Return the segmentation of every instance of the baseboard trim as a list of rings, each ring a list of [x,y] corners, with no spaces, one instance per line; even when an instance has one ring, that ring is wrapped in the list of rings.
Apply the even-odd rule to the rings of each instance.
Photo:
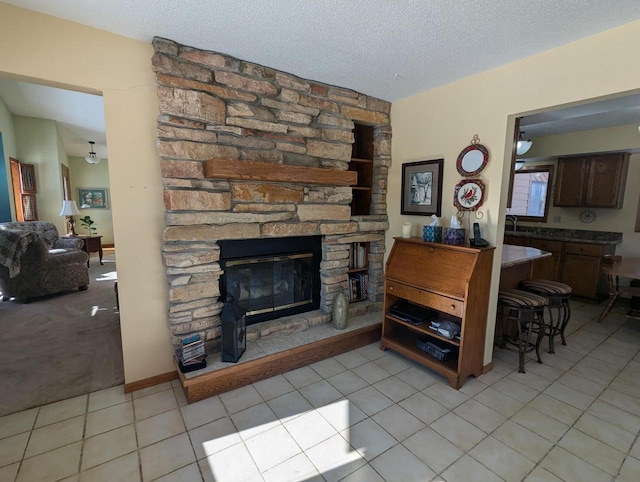
[[[124,387],[124,392],[127,393],[146,388],[177,379],[179,378],[177,371],[173,371],[162,374],[125,384]]]
[[[493,363],[491,362],[483,366],[483,375],[488,373],[489,372],[493,369]]]

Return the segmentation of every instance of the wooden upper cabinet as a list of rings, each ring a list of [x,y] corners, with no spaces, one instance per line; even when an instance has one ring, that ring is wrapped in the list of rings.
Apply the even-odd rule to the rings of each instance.
[[[602,154],[562,158],[558,159],[558,166],[554,202],[554,206],[575,207],[621,208],[624,194],[630,153],[609,153]]]

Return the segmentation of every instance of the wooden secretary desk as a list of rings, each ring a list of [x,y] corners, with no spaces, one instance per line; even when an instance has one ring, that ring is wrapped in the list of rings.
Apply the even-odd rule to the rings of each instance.
[[[483,373],[484,348],[494,247],[476,248],[425,242],[418,238],[396,238],[386,265],[384,313],[382,328],[381,349],[391,348],[409,358],[430,368],[446,377],[453,388],[459,389],[470,375],[479,376]],[[437,319],[452,321],[460,327],[459,338],[448,339],[432,329],[429,322],[414,324],[390,314],[390,310],[395,304],[407,302],[437,311]],[[453,358],[441,361],[417,346],[427,341],[449,348],[455,354]]]

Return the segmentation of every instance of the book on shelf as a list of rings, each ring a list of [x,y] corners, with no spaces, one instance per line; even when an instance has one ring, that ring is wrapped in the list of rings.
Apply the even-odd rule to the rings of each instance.
[[[364,244],[358,242],[356,243],[351,243],[350,247],[349,260],[349,269],[361,269],[366,268],[366,248]]]
[[[363,300],[368,298],[368,274],[360,273],[356,273],[349,276],[350,299],[352,301],[358,301]]]

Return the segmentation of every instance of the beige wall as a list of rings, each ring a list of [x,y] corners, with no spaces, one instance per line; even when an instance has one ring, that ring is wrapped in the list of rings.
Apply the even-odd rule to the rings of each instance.
[[[393,162],[389,176],[388,204],[390,228],[387,234],[387,241],[400,234],[402,222],[425,223],[425,218],[400,215],[401,163],[425,159],[444,158],[443,219],[445,227],[454,211],[452,202],[454,186],[462,179],[455,167],[455,161],[460,151],[468,145],[473,135],[478,134],[482,143],[490,150],[490,159],[487,167],[479,177],[487,183],[486,201],[481,210],[485,217],[479,221],[485,236],[493,245],[503,237],[509,171],[508,166],[511,149],[515,116],[532,113],[563,104],[616,93],[640,89],[640,65],[633,60],[637,57],[637,46],[640,41],[640,22],[636,21],[616,29],[426,92],[394,103],[392,107],[393,147]],[[500,241],[495,253],[485,354],[485,364],[491,361],[496,299],[502,250]]]
[[[2,138],[4,154],[4,164],[6,172],[7,185],[10,186],[11,184],[10,158],[17,158],[17,151],[15,137],[15,132],[13,122],[13,117],[11,113],[8,109],[3,99],[0,96],[0,133],[2,133]],[[9,197],[9,204],[11,212],[12,220],[15,220],[14,200],[10,190]]]
[[[125,373],[127,383],[173,370],[172,352],[166,320],[168,293],[165,273],[160,252],[162,235],[164,210],[158,155],[155,146],[156,117],[158,113],[155,78],[151,68],[152,46],[146,43],[135,41],[87,27],[0,3],[0,45],[8,46],[0,56],[0,74],[13,76],[22,80],[103,95],[109,152],[109,169],[115,242],[119,248],[117,256]]]

